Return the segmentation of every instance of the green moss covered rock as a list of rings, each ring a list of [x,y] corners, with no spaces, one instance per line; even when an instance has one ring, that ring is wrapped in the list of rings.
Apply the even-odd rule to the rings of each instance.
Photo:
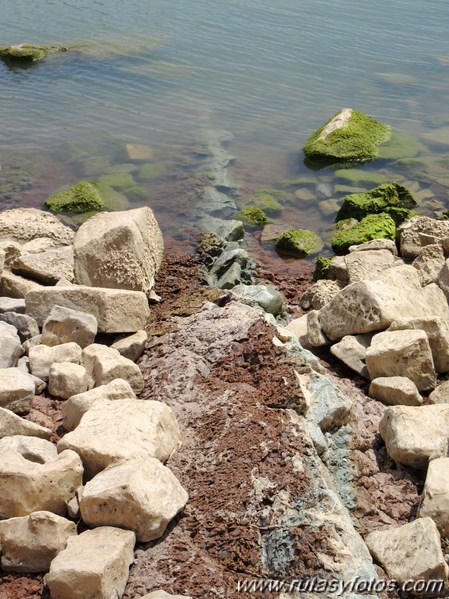
[[[262,226],[268,222],[269,220],[266,214],[259,207],[255,206],[247,206],[238,213],[235,218],[242,221],[245,225],[250,226]]]
[[[137,174],[137,178],[143,181],[150,181],[157,178],[163,174],[165,170],[164,166],[154,163],[147,163],[142,165],[139,170]]]
[[[0,46],[0,58],[6,61],[15,62],[37,62],[46,58],[49,54],[61,51],[66,51],[68,48],[55,46],[45,46],[30,44],[19,44],[21,45],[4,46]]]
[[[384,213],[378,214],[371,214],[351,226],[345,226],[352,221],[343,221],[340,223],[340,229],[336,231],[332,238],[331,243],[333,250],[338,254],[343,254],[348,251],[349,247],[353,245],[358,245],[374,239],[384,238],[394,240],[396,233],[396,226],[392,217],[388,214]]]
[[[367,115],[349,108],[344,108],[310,136],[304,147],[304,153],[309,160],[330,162],[353,161],[364,161],[378,157],[379,146],[390,138],[391,134],[390,127],[378,121]]]
[[[98,182],[103,185],[117,189],[123,190],[128,189],[134,187],[136,183],[133,177],[130,173],[114,173],[105,175],[99,178]]]
[[[300,257],[304,257],[319,252],[323,247],[324,243],[318,235],[312,231],[303,229],[293,229],[279,236],[275,242],[276,250],[280,253]]]
[[[272,216],[282,213],[283,207],[277,198],[282,198],[287,197],[285,193],[278,190],[262,189],[249,196],[248,196],[240,200],[239,203],[245,207],[250,206],[258,208],[267,214]]]
[[[331,267],[333,261],[333,257],[319,256],[316,259],[316,263],[315,270],[313,274],[313,280],[316,281],[322,279],[326,279],[328,275],[329,268]]]
[[[120,192],[104,184],[98,182],[94,184],[96,188],[100,194],[104,202],[105,209],[112,211],[122,211],[131,208],[130,202],[127,196]]]
[[[93,184],[86,181],[81,181],[68,188],[62,189],[48,197],[45,202],[45,206],[53,212],[82,213],[101,210],[104,206],[104,202],[98,190]]]
[[[416,206],[416,202],[410,192],[401,184],[394,182],[382,185],[366,192],[353,194],[349,195],[344,198],[343,204],[337,214],[336,221],[352,218],[359,220],[370,214],[389,213],[398,225],[410,217],[411,209]]]

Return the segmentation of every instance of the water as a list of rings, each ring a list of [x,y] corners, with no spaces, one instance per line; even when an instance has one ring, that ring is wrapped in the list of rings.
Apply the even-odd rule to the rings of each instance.
[[[41,205],[50,191],[86,176],[83,165],[92,157],[109,157],[109,167],[127,161],[123,151],[125,142],[148,144],[154,151],[153,161],[165,167],[164,175],[151,182],[138,181],[149,199],[131,198],[131,204],[149,203],[155,210],[166,235],[182,238],[181,230],[191,224],[198,174],[194,150],[199,131],[225,128],[235,136],[227,148],[236,158],[232,168],[242,196],[263,187],[278,188],[284,179],[307,175],[316,179],[310,185],[318,200],[311,203],[295,199],[294,190],[282,201],[286,207],[279,221],[318,230],[325,238],[334,214],[319,207],[318,201],[339,198],[333,186],[338,181],[333,170],[310,172],[303,163],[302,147],[309,134],[343,106],[351,106],[415,136],[426,143],[419,148],[420,165],[413,170],[401,169],[384,160],[362,168],[383,171],[386,177],[413,183],[427,210],[448,208],[449,177],[444,176],[444,167],[434,163],[449,150],[449,112],[449,39],[447,35],[449,4],[444,0],[379,0],[374,4],[357,0],[277,0],[195,0],[171,2],[160,0],[35,0],[0,0],[2,44],[28,42],[68,45],[75,49],[28,68],[11,69],[0,62],[1,101],[0,106],[0,208],[15,205]],[[440,141],[429,141],[428,136],[439,132]],[[92,181],[103,173],[90,174]]]

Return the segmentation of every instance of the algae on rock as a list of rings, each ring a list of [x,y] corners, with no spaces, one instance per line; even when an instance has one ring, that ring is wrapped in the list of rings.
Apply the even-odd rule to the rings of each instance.
[[[333,257],[321,256],[317,256],[315,269],[313,275],[313,280],[316,281],[327,278],[328,272],[333,262]]]
[[[285,192],[272,189],[260,189],[250,196],[244,197],[238,203],[245,207],[251,206],[258,208],[269,215],[274,215],[282,213],[283,208],[282,204],[277,199],[287,197]]]
[[[262,226],[268,222],[269,220],[266,214],[259,207],[255,206],[247,206],[238,213],[235,218],[242,221],[245,225],[257,227],[258,226]]]
[[[48,209],[54,212],[83,213],[93,211],[98,211],[103,208],[104,203],[97,189],[93,184],[86,181],[80,181],[72,186],[61,190],[51,195],[46,199],[45,204]]]
[[[358,245],[374,239],[383,238],[394,240],[396,233],[396,227],[395,222],[389,214],[383,213],[378,214],[370,214],[358,222],[353,219],[342,220],[338,223],[339,228],[333,236],[331,242],[333,250],[338,254],[344,254],[353,245]]]
[[[18,44],[20,45],[0,46],[0,58],[6,61],[15,62],[37,62],[46,58],[49,54],[63,51],[67,51],[67,47],[51,46],[44,46],[32,44]]]
[[[286,254],[294,256],[303,257],[319,252],[323,248],[324,244],[320,237],[315,232],[304,229],[292,229],[276,239],[275,244],[277,251],[282,254]]]
[[[364,161],[376,158],[379,154],[379,145],[389,140],[391,134],[390,127],[365,114],[349,108],[344,108],[310,136],[304,145],[304,152],[307,158],[311,160],[329,162],[354,161]]]

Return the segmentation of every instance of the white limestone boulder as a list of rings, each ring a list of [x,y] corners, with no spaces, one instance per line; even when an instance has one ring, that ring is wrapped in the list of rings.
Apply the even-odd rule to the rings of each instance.
[[[423,399],[414,383],[409,378],[400,376],[393,376],[389,377],[380,377],[373,380],[370,385],[369,390],[369,395],[387,405],[400,405],[417,406],[422,405]]]
[[[119,339],[112,344],[111,347],[119,352],[122,356],[135,362],[137,361],[139,357],[143,354],[148,338],[147,331],[141,330],[130,336]]]
[[[126,289],[148,293],[154,285],[154,278],[160,266],[163,254],[163,241],[160,229],[152,211],[148,206],[128,211],[99,213],[82,224],[77,233],[74,241],[75,261],[75,275],[77,284],[116,289]]]
[[[71,244],[74,238],[74,234],[73,230],[62,224],[60,220],[55,216],[49,213],[33,208],[17,208],[15,209],[7,210],[0,213],[0,240],[5,239],[13,241],[22,244],[38,238],[44,237],[55,242],[55,246],[66,246]]]
[[[424,247],[419,254],[413,261],[412,266],[417,269],[421,283],[424,286],[433,283],[437,283],[439,275],[445,263],[444,253],[441,244],[433,244]]]
[[[341,282],[334,280],[321,279],[312,285],[302,296],[300,302],[301,307],[305,310],[319,310],[333,299],[344,286]]]
[[[28,354],[30,361],[30,368],[33,375],[47,382],[49,378],[50,367],[55,363],[64,363],[69,362],[75,364],[80,364],[82,356],[82,350],[78,344],[71,342],[50,347],[46,345],[39,345],[30,348]]]
[[[180,444],[180,434],[177,420],[169,406],[158,401],[125,399],[112,401],[102,401],[90,409],[85,413],[76,429],[66,434],[58,443],[58,451],[72,449],[79,454],[85,467],[87,478],[92,477],[109,466],[124,460],[154,457],[164,463]]]
[[[51,394],[62,399],[67,399],[74,395],[81,393],[86,392],[88,388],[88,378],[86,370],[83,366],[69,362],[55,363],[51,365],[49,370],[48,389]]]
[[[16,367],[19,359],[24,353],[17,331],[13,326],[5,322],[0,322],[0,367],[1,369],[5,368]]]
[[[22,343],[23,342],[39,334],[39,328],[35,320],[31,317],[25,314],[10,312],[6,312],[0,315],[0,321],[4,322],[16,328]]]
[[[10,410],[6,409],[0,407],[0,439],[4,437],[19,435],[38,437],[44,439],[50,439],[51,434],[51,430],[29,421],[22,418]]]
[[[44,285],[52,285],[58,282],[62,278],[72,281],[74,277],[74,252],[72,246],[67,246],[49,250],[39,253],[22,254],[12,263],[11,268],[13,273],[35,280]]]
[[[415,259],[424,247],[436,244],[449,236],[449,221],[439,221],[433,218],[422,216],[417,216],[405,221],[397,230],[400,247],[400,255],[405,258],[410,259]]]
[[[91,527],[102,526],[114,526],[134,531],[138,542],[149,542],[162,536],[170,522],[187,503],[188,495],[172,472],[155,458],[133,459],[110,467],[98,474],[84,487],[80,502],[80,510],[83,521]]]
[[[446,537],[449,533],[449,458],[443,457],[431,461],[428,468],[425,483],[418,514],[420,518],[431,518],[435,523],[441,535]]]
[[[35,383],[33,377],[19,368],[4,368],[0,369],[0,407],[10,410],[13,412],[20,414],[29,412],[35,391]]]
[[[449,404],[449,381],[443,381],[435,388],[429,396],[429,401],[434,404],[445,404],[445,403]]]
[[[437,405],[409,406],[393,406],[386,409],[379,425],[379,431],[385,443],[388,454],[398,463],[418,469],[426,468],[429,460],[447,455],[448,449],[449,423],[449,404],[438,404]]]
[[[32,573],[48,572],[51,563],[58,553],[66,547],[68,538],[77,534],[75,523],[50,512],[46,511],[36,511],[27,516],[7,519],[0,522],[1,569],[7,572]]]
[[[129,569],[134,557],[135,536],[133,532],[111,527],[100,527],[93,530],[86,531],[77,536],[69,537],[66,548],[60,552],[52,562],[45,580],[53,599],[113,599],[122,597],[129,575]]]
[[[352,283],[368,279],[371,280],[375,279],[385,271],[393,266],[395,262],[395,258],[391,251],[384,249],[376,250],[355,251],[351,252],[344,257],[348,273],[349,283]]]
[[[99,333],[133,333],[144,328],[149,315],[148,299],[143,292],[120,289],[110,289],[77,285],[62,285],[53,287],[41,288],[37,292],[33,291],[26,294],[26,312],[38,321],[39,326],[43,326],[52,309],[56,305],[91,314],[97,319]]]
[[[122,356],[117,349],[99,344],[93,344],[86,347],[82,353],[82,363],[86,369],[88,378],[88,387],[98,386],[107,384],[118,378],[128,381],[133,390],[137,394],[141,392],[144,386],[144,381],[142,372],[138,366],[131,360]]]
[[[82,348],[94,343],[98,328],[96,317],[88,313],[60,306],[54,305],[43,325],[41,343],[49,346],[53,346],[69,342],[75,342]]]
[[[0,454],[3,458],[0,462],[0,518],[7,518],[24,516],[36,511],[45,510],[60,515],[66,514],[66,504],[75,494],[77,488],[82,484],[83,468],[79,457],[74,451],[65,451],[58,454],[56,446],[50,442],[39,438],[18,435],[0,439]]]
[[[320,323],[318,310],[311,310],[307,315],[307,342],[309,346],[314,347],[318,347],[328,345],[331,343],[330,341],[323,332]]]
[[[372,340],[372,335],[368,334],[363,335],[349,335],[344,337],[330,348],[330,352],[347,366],[365,378],[370,378],[365,364],[366,352]]]
[[[45,287],[34,281],[25,278],[15,274],[10,271],[5,269],[0,278],[0,295],[8,296],[12,298],[23,299],[29,291],[34,291],[39,292],[45,289]]]
[[[23,298],[0,297],[0,313],[10,312],[21,313],[25,313],[25,302]]]
[[[432,390],[436,384],[436,377],[431,349],[427,335],[423,330],[416,330],[408,330],[386,331],[378,334],[373,337],[371,344],[366,353],[366,364],[371,380],[381,377],[401,376],[409,378],[415,384],[419,391]]]

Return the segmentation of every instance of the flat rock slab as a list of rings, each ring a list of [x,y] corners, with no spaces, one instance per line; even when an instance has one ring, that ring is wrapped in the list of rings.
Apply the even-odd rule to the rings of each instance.
[[[80,455],[86,470],[86,476],[90,478],[111,465],[127,459],[153,457],[165,462],[180,443],[180,435],[178,425],[172,410],[162,402],[125,399],[107,402],[103,401],[86,412],[75,430],[66,434],[58,443],[58,451],[72,449]]]
[[[114,342],[111,346],[112,348],[117,350],[124,357],[135,362],[137,361],[139,357],[143,354],[148,338],[147,331],[141,330],[130,336],[122,338]]]
[[[133,333],[144,328],[149,314],[149,310],[147,298],[143,292],[73,285],[74,286],[60,286],[42,289],[37,292],[33,291],[26,294],[26,312],[33,317],[41,327],[48,317],[53,306],[57,305],[91,314],[97,319],[98,327],[98,332],[109,333]]]
[[[107,599],[120,598],[124,591],[129,574],[129,567],[133,561],[134,553],[135,536],[133,532],[110,527],[100,527],[69,538],[66,548],[58,554],[51,564],[50,570],[45,580],[53,599],[85,599],[89,597],[97,599]]]

